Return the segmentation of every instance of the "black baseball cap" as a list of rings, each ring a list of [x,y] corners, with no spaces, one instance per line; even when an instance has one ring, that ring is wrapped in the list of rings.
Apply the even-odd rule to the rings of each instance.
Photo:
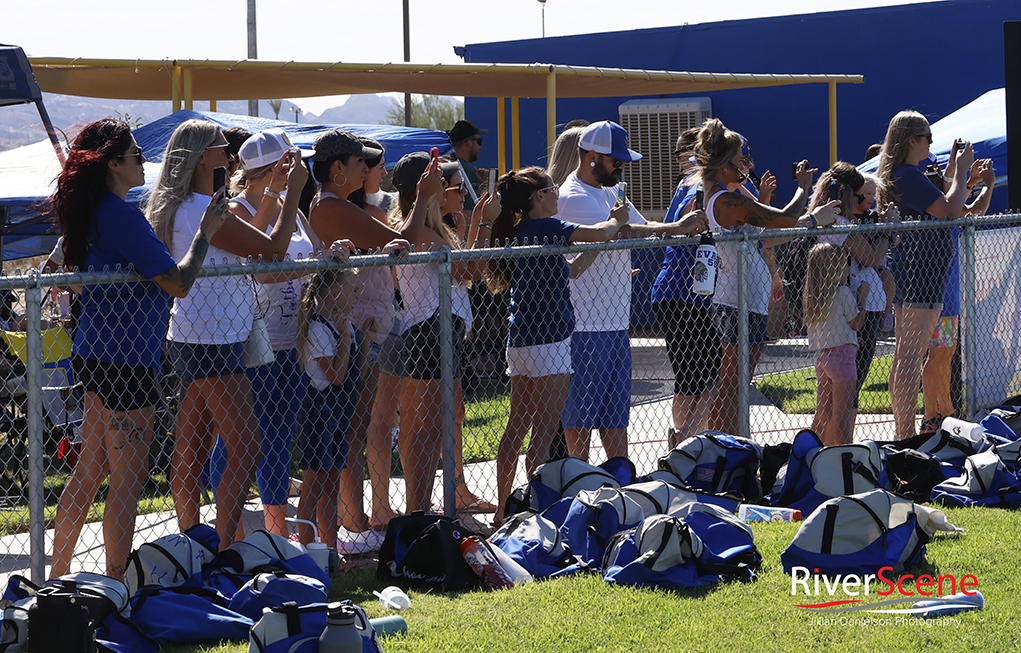
[[[318,136],[313,145],[314,150],[309,159],[314,162],[326,161],[337,158],[343,155],[355,155],[367,158],[373,158],[382,155],[382,150],[365,145],[353,133],[336,129],[332,129]]]
[[[489,132],[485,129],[480,129],[472,122],[465,120],[458,120],[452,128],[447,133],[452,143],[457,143],[465,140],[477,134]]]

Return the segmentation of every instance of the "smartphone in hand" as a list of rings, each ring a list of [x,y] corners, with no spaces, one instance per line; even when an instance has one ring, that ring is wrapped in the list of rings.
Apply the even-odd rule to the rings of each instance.
[[[792,179],[797,180],[798,178],[798,170],[799,162],[795,162],[793,163],[792,164]]]
[[[829,185],[829,201],[838,200],[840,199],[839,194],[838,183],[836,179],[832,179]]]
[[[497,185],[497,180],[499,173],[497,168],[493,168],[489,170],[488,179],[488,193],[491,198],[495,193]]]
[[[626,204],[627,200],[627,182],[620,181],[617,185],[618,190],[617,205],[622,206]]]
[[[226,178],[227,168],[223,167],[218,167],[213,169],[213,192],[214,194],[226,185]]]
[[[700,210],[704,209],[704,193],[702,189],[698,189],[695,194],[695,209]]]

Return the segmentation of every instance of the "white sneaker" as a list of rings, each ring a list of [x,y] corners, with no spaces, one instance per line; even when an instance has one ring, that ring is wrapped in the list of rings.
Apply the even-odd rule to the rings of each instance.
[[[368,553],[378,550],[381,546],[385,537],[381,532],[370,529],[363,532],[352,532],[341,526],[338,531],[337,538],[337,549],[340,554],[345,555],[355,555]]]

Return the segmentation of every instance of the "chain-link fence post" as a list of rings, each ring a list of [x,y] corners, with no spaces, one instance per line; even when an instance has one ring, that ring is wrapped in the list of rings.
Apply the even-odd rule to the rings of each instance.
[[[751,252],[747,232],[741,240],[740,257],[738,263],[739,284],[738,289],[738,360],[737,390],[738,394],[738,415],[739,435],[750,438],[749,391],[750,370],[749,351],[749,281],[750,259]]]
[[[439,264],[439,304],[441,368],[442,423],[443,477],[443,496],[444,514],[456,518],[456,491],[458,480],[455,469],[455,393],[454,389],[455,369],[455,349],[453,341],[452,284],[453,284],[452,265],[449,251],[440,251],[441,260]]]
[[[30,571],[32,582],[41,583],[45,580],[45,508],[44,485],[44,442],[42,404],[42,353],[41,312],[42,290],[38,284],[38,272],[34,273],[35,284],[26,289],[25,298],[26,307],[27,391],[27,422],[28,434]]]
[[[975,223],[973,222],[964,227],[963,237],[964,259],[964,280],[960,289],[964,319],[964,324],[961,330],[962,343],[964,350],[962,375],[966,382],[964,398],[964,417],[971,420],[976,410],[976,370],[975,361],[977,353],[977,338],[976,291]]]

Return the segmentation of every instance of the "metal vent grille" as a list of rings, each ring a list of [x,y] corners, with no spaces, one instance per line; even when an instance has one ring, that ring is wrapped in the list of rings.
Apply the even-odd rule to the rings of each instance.
[[[643,158],[638,162],[629,164],[624,168],[623,178],[628,184],[628,194],[632,202],[647,219],[661,220],[664,216],[672,198],[680,168],[672,155],[678,137],[686,129],[698,127],[711,118],[711,99],[705,98],[631,100],[619,106],[619,123],[629,133],[629,147],[642,154]]]

